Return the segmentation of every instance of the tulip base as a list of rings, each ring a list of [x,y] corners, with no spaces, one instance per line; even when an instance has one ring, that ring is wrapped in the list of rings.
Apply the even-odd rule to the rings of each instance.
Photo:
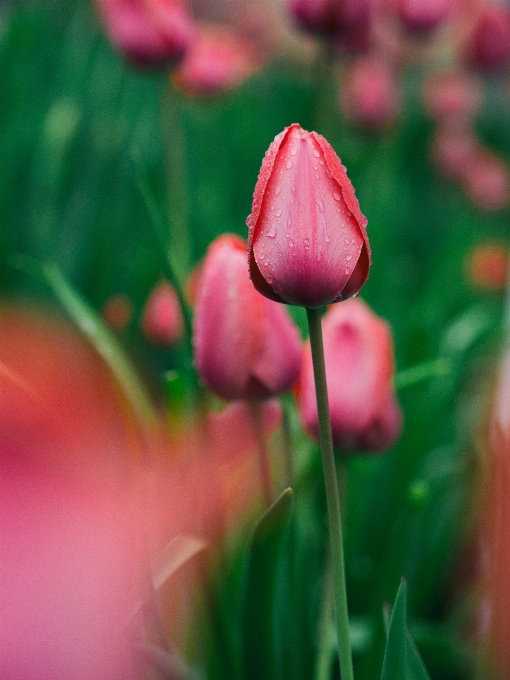
[[[320,308],[307,308],[307,314],[315,382],[319,425],[319,438],[322,457],[327,503],[334,589],[333,587],[339,659],[342,680],[354,680],[350,642],[346,587],[340,502],[334,457],[324,358]]]

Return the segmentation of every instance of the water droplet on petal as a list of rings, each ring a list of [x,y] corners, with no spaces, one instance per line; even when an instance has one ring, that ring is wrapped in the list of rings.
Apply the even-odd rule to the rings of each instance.
[[[348,261],[350,261],[352,259],[352,255],[348,254],[350,255],[347,255],[345,259]]]
[[[293,165],[293,161],[290,159],[289,159],[286,164],[286,169],[291,169]]]
[[[345,274],[348,275],[350,271],[347,267],[345,270]]]
[[[315,174],[315,178],[318,180],[319,179],[319,175],[317,174]]]
[[[345,240],[345,244],[348,245],[349,243],[349,239],[346,238]]]
[[[280,217],[282,213],[282,211],[280,208],[276,213],[276,217]]]
[[[276,196],[280,196],[279,195],[281,191],[281,187],[279,185],[276,189],[275,194]]]
[[[291,246],[291,249],[294,245],[294,243],[292,239],[290,241],[289,239],[289,244],[288,244],[290,248]]]
[[[319,158],[320,156],[320,155],[319,151],[315,149],[313,152],[314,157]]]
[[[303,246],[304,244],[305,249],[309,249],[309,239],[305,238],[303,241]]]
[[[269,230],[266,233],[267,236],[271,238],[275,238],[277,233],[276,224],[272,223]]]
[[[315,202],[320,211],[320,212],[324,213],[325,212],[325,208],[323,200],[321,198],[317,198]]]
[[[290,153],[293,157],[294,156],[297,154],[297,149],[298,148],[295,147],[291,148]]]
[[[336,191],[334,194],[333,192],[333,198],[337,201],[339,201],[341,197]]]

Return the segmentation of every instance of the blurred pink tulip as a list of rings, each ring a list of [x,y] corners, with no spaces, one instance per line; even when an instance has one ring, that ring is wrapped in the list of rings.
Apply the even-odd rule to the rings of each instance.
[[[147,301],[143,312],[142,321],[142,327],[145,337],[150,341],[156,344],[172,345],[179,339],[183,331],[183,321],[182,314],[178,299],[174,288],[166,282],[162,282],[153,289]]]
[[[379,318],[361,300],[351,300],[330,309],[323,319],[324,352],[334,447],[347,451],[379,451],[391,447],[399,436],[402,424],[401,411],[393,392],[392,381],[394,368],[392,339],[389,325]],[[307,342],[298,389],[298,406],[301,420],[305,429],[314,436],[318,437],[318,420],[310,345]]]
[[[469,198],[479,207],[486,210],[500,210],[506,207],[510,201],[510,171],[504,162],[491,152],[480,147],[478,151],[473,157],[470,164],[465,167],[461,178],[462,184]]]
[[[425,106],[431,116],[443,127],[461,127],[470,124],[478,112],[481,104],[481,90],[479,80],[472,74],[466,71],[450,70],[452,71],[434,72],[428,77],[424,84],[424,98]]]
[[[400,19],[404,25],[409,31],[419,33],[427,32],[434,29],[448,17],[455,5],[455,0],[397,0],[397,8]]]
[[[491,2],[483,7],[475,22],[473,30],[469,40],[468,51],[472,61],[481,68],[489,70],[498,70],[510,66],[510,10],[505,3]]]
[[[432,158],[437,168],[442,174],[451,179],[457,181],[461,181],[466,169],[478,152],[479,144],[472,132],[468,129],[462,128],[458,130],[447,128],[441,128],[437,131],[432,144]]]
[[[178,88],[189,94],[196,95],[217,95],[229,90],[240,84],[258,68],[259,61],[256,55],[256,50],[247,39],[239,35],[232,29],[226,26],[207,25],[199,28],[194,40],[182,61],[173,74],[173,81]]]
[[[328,35],[344,34],[357,29],[368,22],[372,4],[371,0],[287,0],[287,8],[289,13],[301,27],[313,33]]]
[[[185,7],[180,0],[96,0],[105,29],[113,45],[128,59],[139,66],[155,66],[182,57],[194,37],[194,24]]]
[[[386,127],[394,121],[398,112],[400,100],[396,79],[396,75],[388,64],[383,60],[374,56],[367,56],[359,59],[352,64],[340,93],[342,106],[347,117],[358,125],[376,129]]]
[[[246,243],[235,235],[225,235],[215,240],[209,249],[203,264],[196,304],[194,328],[195,361],[199,373],[209,388],[224,399],[260,400],[278,395],[290,389],[297,379],[300,367],[301,351],[298,331],[284,308],[259,294],[249,279],[246,260]]]
[[[370,251],[366,229],[367,220],[361,213],[352,185],[340,160],[328,142],[320,134],[305,131],[297,124],[293,124],[277,136],[266,152],[255,189],[251,214],[248,218],[250,275],[257,290],[272,300],[308,307],[318,307],[356,295],[368,277],[370,262]]]

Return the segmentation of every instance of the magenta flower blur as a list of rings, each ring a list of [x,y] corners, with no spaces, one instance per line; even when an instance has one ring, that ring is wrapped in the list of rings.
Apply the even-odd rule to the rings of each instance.
[[[264,158],[254,193],[252,212],[247,220],[249,231],[248,247],[250,274],[256,290],[274,301],[309,307],[318,307],[345,299],[357,294],[368,277],[370,262],[370,248],[366,231],[367,220],[362,214],[351,183],[340,160],[326,139],[317,133],[304,131],[298,124],[293,124],[278,135],[270,146]]]
[[[151,292],[143,310],[142,321],[142,329],[147,340],[156,344],[171,345],[175,343],[182,335],[184,324],[181,310],[175,289],[167,282],[163,281],[154,288]]]
[[[332,307],[323,318],[324,351],[330,412],[334,445],[339,449],[347,451],[381,451],[393,445],[400,433],[402,422],[401,411],[394,394],[392,382],[394,369],[392,336],[388,324],[378,317],[360,300],[350,300],[343,304]],[[305,429],[314,436],[318,437],[318,419],[310,344],[306,344],[298,390],[298,405],[300,417]]]
[[[285,308],[265,298],[256,291],[249,278],[246,262],[246,242],[236,235],[222,235],[211,244],[204,261],[198,286],[194,323],[194,346],[196,367],[205,384],[220,397],[227,400],[263,400],[286,392],[293,386],[299,375],[301,360],[301,345],[298,331]]]

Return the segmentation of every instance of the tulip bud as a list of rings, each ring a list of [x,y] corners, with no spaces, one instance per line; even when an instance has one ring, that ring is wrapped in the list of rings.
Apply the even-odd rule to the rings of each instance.
[[[395,118],[398,111],[399,99],[398,92],[393,71],[385,61],[369,55],[360,59],[353,63],[341,92],[342,105],[347,117],[354,122],[362,126],[374,128],[382,128],[390,124]]]
[[[99,11],[108,36],[115,47],[131,61],[139,66],[155,66],[181,57],[193,38],[194,28],[192,20],[179,0],[97,0]]]
[[[284,308],[260,295],[250,282],[246,262],[246,244],[241,238],[233,235],[224,235],[214,241],[208,251],[202,267],[197,298],[194,323],[194,343],[196,367],[207,386],[219,396],[227,400],[261,400],[287,392],[296,381],[299,374],[301,359],[301,348],[298,331]]]
[[[303,29],[313,33],[328,35],[344,34],[357,29],[363,24],[367,23],[371,8],[371,0],[287,0],[287,6],[289,13]]]
[[[177,296],[175,290],[167,282],[162,282],[153,289],[146,303],[142,318],[142,329],[145,336],[149,341],[158,344],[170,345],[175,343],[179,338],[183,331],[183,321],[182,314]]]
[[[479,14],[472,33],[468,50],[472,61],[481,68],[489,70],[498,70],[510,65],[510,11],[505,4],[491,3]]]
[[[210,25],[199,30],[195,39],[173,75],[174,84],[180,89],[189,94],[196,95],[213,95],[220,94],[238,85],[255,71],[258,65],[254,49],[247,39],[238,35],[231,29],[225,26],[214,26]]]
[[[323,338],[327,385],[334,446],[340,449],[362,451],[379,451],[390,447],[399,436],[402,420],[400,409],[393,393],[392,383],[393,371],[393,347],[390,329],[387,323],[380,319],[361,300],[350,300],[345,303],[331,308],[323,318]],[[318,420],[313,369],[310,347],[307,342],[298,389],[298,406],[301,420],[305,429],[314,436],[318,436]]]
[[[494,154],[480,147],[473,157],[469,165],[465,167],[461,180],[464,188],[470,199],[479,207],[486,210],[501,210],[510,203],[510,173],[505,163]]]
[[[424,98],[425,106],[431,116],[443,126],[454,127],[463,127],[470,123],[476,115],[480,107],[481,99],[480,83],[476,77],[466,72],[454,71],[446,71],[432,74],[426,81],[424,85]]]
[[[398,5],[398,11],[400,19],[406,28],[411,32],[420,33],[428,32],[434,29],[447,18],[454,5],[454,0],[399,0]]]
[[[251,215],[246,219],[249,230],[249,258],[250,274],[256,290],[275,301],[310,307],[318,307],[356,295],[368,277],[370,262],[370,249],[366,232],[367,220],[361,213],[352,185],[340,160],[328,142],[320,134],[305,131],[297,124],[293,124],[277,136],[266,153],[255,188]]]
[[[465,262],[465,271],[466,277],[471,284],[478,288],[490,291],[504,291],[507,285],[509,269],[509,253],[508,249],[505,245],[496,243],[487,243],[483,244],[479,244],[471,250]]]
[[[463,128],[458,130],[449,128],[440,128],[436,133],[435,137],[432,144],[432,158],[436,166],[441,173],[449,178],[457,181],[461,180],[468,165],[478,152],[479,144],[471,131]]]

